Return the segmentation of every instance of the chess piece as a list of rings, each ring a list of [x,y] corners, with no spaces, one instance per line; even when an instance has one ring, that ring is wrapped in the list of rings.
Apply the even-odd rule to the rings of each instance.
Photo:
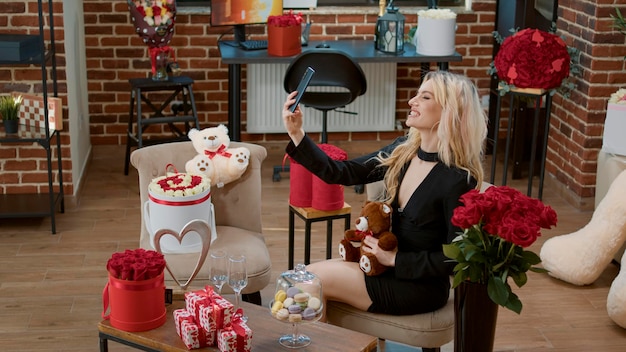
[[[589,223],[581,229],[573,233],[554,237],[546,241],[542,247],[540,253],[543,267],[549,271],[549,275],[575,285],[587,285],[593,283],[600,275],[626,240],[626,169],[618,175],[611,185],[606,195],[595,210]]]

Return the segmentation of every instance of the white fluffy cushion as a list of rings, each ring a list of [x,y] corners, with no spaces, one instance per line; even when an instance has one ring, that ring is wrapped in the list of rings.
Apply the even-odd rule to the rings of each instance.
[[[600,275],[626,240],[626,169],[613,181],[606,195],[595,210],[589,223],[581,229],[573,233],[554,237],[546,241],[539,252],[544,268],[549,270],[549,275],[575,285],[587,285],[593,283]]]
[[[607,311],[610,318],[621,327],[626,329],[626,270],[625,266],[626,260],[626,252],[621,259],[622,265],[619,274],[614,280],[610,288],[607,300]]]

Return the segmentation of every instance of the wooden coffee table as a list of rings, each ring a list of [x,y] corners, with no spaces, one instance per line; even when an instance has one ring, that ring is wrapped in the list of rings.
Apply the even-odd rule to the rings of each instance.
[[[101,352],[107,352],[109,340],[133,347],[143,351],[166,352],[189,352],[176,332],[172,311],[184,307],[184,301],[176,301],[167,307],[167,319],[165,324],[158,328],[143,332],[126,332],[111,326],[107,319],[98,324]],[[297,350],[310,352],[315,351],[357,351],[368,352],[377,350],[377,338],[375,337],[328,324],[319,322],[301,324],[299,328],[301,333],[310,337],[312,341],[310,345]],[[242,301],[241,306],[248,317],[248,326],[253,330],[252,347],[252,352],[273,352],[287,349],[279,344],[278,338],[292,331],[292,326],[272,318],[268,308],[248,303]],[[216,346],[198,349],[192,351],[220,351]]]

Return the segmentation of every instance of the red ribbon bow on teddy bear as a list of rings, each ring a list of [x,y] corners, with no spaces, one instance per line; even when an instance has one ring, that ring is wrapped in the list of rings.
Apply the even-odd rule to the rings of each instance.
[[[223,143],[218,149],[217,151],[213,151],[205,150],[204,153],[205,155],[209,156],[210,159],[213,159],[217,154],[221,155],[225,157],[231,157],[231,153],[229,153],[225,151],[227,148]]]

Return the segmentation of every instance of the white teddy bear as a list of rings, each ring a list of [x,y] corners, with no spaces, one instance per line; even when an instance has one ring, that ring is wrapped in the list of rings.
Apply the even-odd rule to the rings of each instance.
[[[211,185],[220,188],[226,184],[239,178],[245,171],[249,163],[250,152],[246,147],[232,148],[229,149],[230,141],[227,127],[221,124],[216,127],[207,128],[200,130],[194,128],[189,131],[188,136],[192,142],[195,149],[198,153],[195,157],[187,162],[185,166],[186,172],[192,174],[203,174],[209,177],[211,181]]]

